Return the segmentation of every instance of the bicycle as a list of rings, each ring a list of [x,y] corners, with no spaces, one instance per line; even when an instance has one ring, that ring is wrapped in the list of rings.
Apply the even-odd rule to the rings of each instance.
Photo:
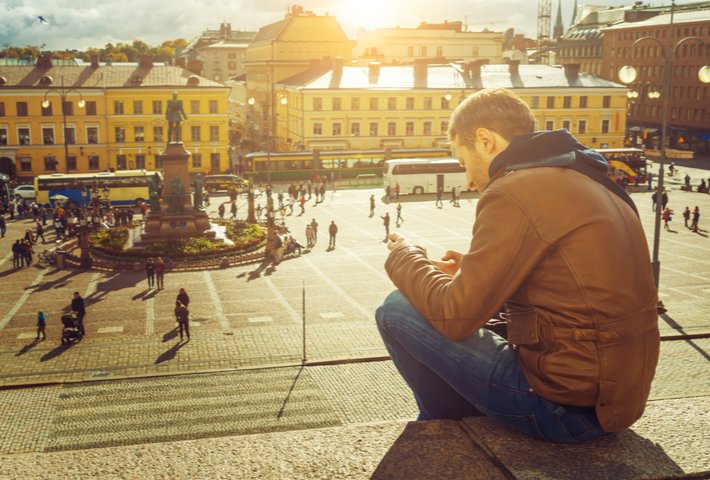
[[[56,265],[57,255],[56,250],[52,249],[53,250],[45,250],[41,252],[38,256],[38,265],[43,265],[48,267]]]

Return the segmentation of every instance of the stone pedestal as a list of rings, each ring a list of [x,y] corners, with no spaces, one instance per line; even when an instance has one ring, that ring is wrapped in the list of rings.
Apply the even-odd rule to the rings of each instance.
[[[191,154],[185,150],[182,143],[170,143],[165,150],[159,157],[163,167],[163,188],[159,211],[152,206],[148,214],[140,243],[155,243],[179,238],[196,237],[206,237],[211,239],[215,238],[215,232],[211,231],[207,212],[193,209],[191,191],[188,169]],[[174,196],[180,193],[181,189],[184,193],[182,200],[178,202],[174,201]]]

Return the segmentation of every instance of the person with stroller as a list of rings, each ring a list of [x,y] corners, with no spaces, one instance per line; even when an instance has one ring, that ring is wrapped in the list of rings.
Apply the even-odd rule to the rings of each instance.
[[[85,330],[83,321],[86,313],[84,300],[78,292],[74,292],[74,296],[71,303],[71,311],[75,314],[77,327],[80,335],[83,337],[85,334]]]
[[[179,330],[180,338],[181,342],[183,339],[183,331],[187,335],[187,339],[190,340],[189,327],[189,309],[178,300],[176,302],[176,306],[174,311]]]

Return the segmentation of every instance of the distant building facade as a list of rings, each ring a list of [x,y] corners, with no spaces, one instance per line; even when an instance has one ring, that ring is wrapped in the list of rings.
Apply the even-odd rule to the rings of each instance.
[[[385,64],[412,64],[416,59],[427,58],[434,58],[468,62],[487,59],[489,63],[500,63],[502,56],[503,34],[499,32],[474,32],[465,30],[461,21],[437,24],[423,23],[416,28],[385,28],[372,31],[359,31],[353,53],[354,58],[362,58],[380,61]]]
[[[245,73],[244,64],[247,47],[255,36],[257,32],[241,31],[233,31],[230,23],[222,23],[219,30],[207,30],[191,42],[180,55],[179,64],[188,68],[195,73],[206,78],[219,82],[224,82]]]

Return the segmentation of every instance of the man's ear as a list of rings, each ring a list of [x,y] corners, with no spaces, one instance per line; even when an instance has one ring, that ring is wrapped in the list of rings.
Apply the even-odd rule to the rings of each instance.
[[[496,148],[496,137],[492,131],[486,128],[481,127],[477,128],[475,133],[476,143],[484,152],[489,153],[493,152]]]

